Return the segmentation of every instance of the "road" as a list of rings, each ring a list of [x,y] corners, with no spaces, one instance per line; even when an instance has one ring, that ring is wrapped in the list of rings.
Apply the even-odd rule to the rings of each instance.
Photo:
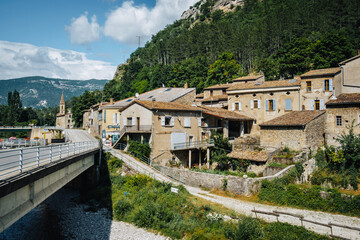
[[[65,129],[65,131],[67,135],[71,142],[79,142],[92,141],[96,141],[96,139],[87,132],[83,130],[77,129]]]

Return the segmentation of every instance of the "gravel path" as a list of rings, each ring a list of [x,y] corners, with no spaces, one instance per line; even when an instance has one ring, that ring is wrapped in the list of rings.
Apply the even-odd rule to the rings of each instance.
[[[262,211],[271,212],[275,210],[295,214],[303,215],[305,219],[311,220],[319,223],[328,224],[329,222],[360,228],[360,218],[344,216],[345,215],[334,214],[308,210],[304,210],[286,207],[273,206],[234,199],[215,195],[195,187],[185,186],[190,193],[198,197],[208,200],[212,202],[221,204],[230,209],[242,214],[255,217],[255,214],[250,211],[254,209]],[[131,167],[140,172],[151,176],[161,181],[171,182],[177,185],[180,184],[163,175],[158,171],[136,160],[132,157],[118,150],[110,148],[105,149],[109,151],[114,155],[120,158]],[[358,231],[336,227],[333,227],[333,234],[339,236],[350,239],[360,239],[360,235]],[[329,227],[322,226],[304,222],[305,228],[321,234],[327,235],[331,234]],[[301,226],[301,221],[297,218],[281,214],[278,219],[281,222],[286,222],[291,224]],[[263,214],[257,214],[257,216],[269,222],[273,222],[277,221],[276,217]]]

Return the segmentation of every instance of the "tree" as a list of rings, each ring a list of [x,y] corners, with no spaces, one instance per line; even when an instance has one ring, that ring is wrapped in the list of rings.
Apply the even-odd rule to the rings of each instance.
[[[22,104],[20,98],[20,94],[15,89],[13,93],[11,92],[8,93],[8,109],[7,124],[12,125],[13,125],[18,122],[19,122],[20,116],[22,109]]]
[[[208,72],[208,77],[206,83],[207,86],[229,82],[233,79],[233,77],[239,74],[241,67],[240,65],[236,63],[234,54],[226,52],[225,52],[220,55],[219,55],[217,60],[211,65],[210,66]]]

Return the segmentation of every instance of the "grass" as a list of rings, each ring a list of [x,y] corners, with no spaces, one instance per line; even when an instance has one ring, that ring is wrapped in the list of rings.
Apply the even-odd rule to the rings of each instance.
[[[289,165],[277,163],[278,162],[270,162],[268,166],[269,167],[278,167],[285,168],[289,166]]]
[[[251,178],[254,178],[258,176],[255,173],[251,172],[247,172],[231,171],[227,170],[223,171],[215,169],[214,170],[210,169],[202,169],[196,168],[192,168],[189,170],[193,171],[206,173],[213,174],[223,175],[228,176],[228,175],[233,176],[244,177],[242,176],[246,175]]]
[[[110,173],[111,185],[111,197],[113,205],[113,215],[114,219],[133,223],[139,227],[153,230],[174,239],[279,239],[289,236],[285,239],[329,239],[328,237],[319,235],[309,231],[304,228],[280,223],[271,223],[261,222],[256,219],[249,218],[237,215],[234,211],[230,210],[219,204],[215,204],[208,201],[191,195],[187,191],[183,186],[175,186],[179,189],[178,194],[171,192],[171,187],[175,187],[168,183],[160,182],[143,175],[121,176],[120,171],[122,164],[118,164],[120,160],[113,159],[108,161]],[[239,218],[239,221],[225,221],[223,215]]]

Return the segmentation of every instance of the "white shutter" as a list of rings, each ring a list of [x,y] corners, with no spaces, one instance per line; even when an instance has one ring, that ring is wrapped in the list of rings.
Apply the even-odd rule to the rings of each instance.
[[[324,108],[323,99],[320,99],[320,110],[323,110]]]
[[[191,118],[187,117],[185,118],[184,119],[184,127],[191,127]]]
[[[269,100],[266,100],[266,111],[270,110],[269,109]]]
[[[165,117],[163,115],[161,118],[161,126],[165,126]]]
[[[262,108],[261,107],[261,100],[259,98],[258,103],[258,109]]]
[[[174,126],[174,121],[175,123],[174,118],[174,117],[171,117],[171,126]]]
[[[198,118],[198,126],[201,127],[202,118]],[[360,119],[360,118],[359,117],[359,119]]]
[[[125,116],[123,119],[123,126],[126,126],[127,124],[127,118]]]
[[[232,111],[235,111],[235,102],[233,102],[232,105]]]
[[[117,113],[117,124],[120,125],[120,113]]]
[[[271,110],[275,111],[276,109],[276,100],[274,98],[273,103],[273,109]]]
[[[251,100],[251,104],[249,105],[251,105],[251,109],[255,108],[254,107],[254,100]]]
[[[132,126],[136,125],[135,124],[135,117],[132,117]]]
[[[243,110],[242,109],[241,106],[241,102],[239,102],[239,111]]]
[[[315,101],[313,100],[311,100],[311,110],[314,110],[315,108]]]
[[[329,91],[331,91],[332,93],[333,89],[333,79],[329,79]]]
[[[116,121],[116,113],[113,113],[113,122],[115,125]]]

